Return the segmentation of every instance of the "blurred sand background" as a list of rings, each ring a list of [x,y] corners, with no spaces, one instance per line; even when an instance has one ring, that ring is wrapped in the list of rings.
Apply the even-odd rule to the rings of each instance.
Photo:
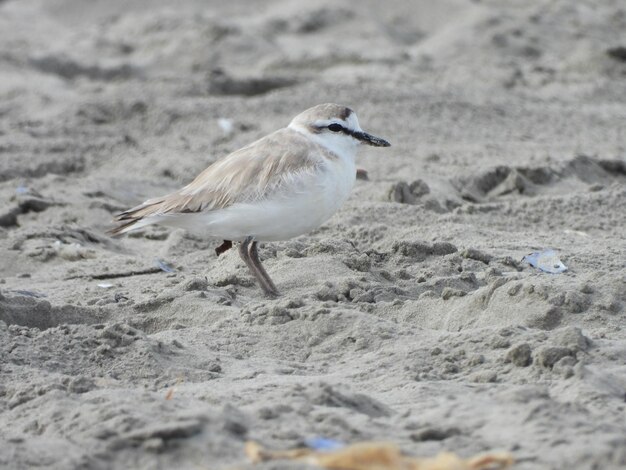
[[[519,469],[609,469],[626,467],[626,7],[623,1],[320,1],[149,1],[9,0],[0,2],[0,468],[104,469],[113,468],[246,469],[243,441],[253,439],[273,448],[291,448],[316,435],[345,441],[390,440],[413,455],[428,456],[447,449],[465,456],[492,449],[513,452]],[[154,226],[117,240],[104,235],[114,213],[183,185],[214,160],[286,124],[303,109],[322,102],[339,102],[355,109],[364,129],[392,141],[389,149],[362,148],[357,164],[369,172],[369,181],[358,181],[351,198],[335,217],[314,233],[283,243],[265,244],[260,254],[283,297],[265,300],[234,249],[218,259],[213,250],[220,243]],[[551,276],[521,262],[523,255],[548,248],[556,249],[569,272]],[[260,464],[259,469],[302,469],[301,464]],[[159,269],[157,260],[174,268],[170,274]]]

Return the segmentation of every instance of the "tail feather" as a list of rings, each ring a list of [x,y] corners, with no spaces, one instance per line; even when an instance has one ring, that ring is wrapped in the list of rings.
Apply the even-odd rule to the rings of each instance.
[[[137,227],[133,227],[138,221],[140,219],[133,219],[115,227],[108,230],[106,233],[111,236],[118,236],[132,230]]]
[[[133,208],[119,214],[114,217],[114,222],[123,222],[123,223],[107,231],[107,234],[113,236],[117,236],[142,227],[156,223],[156,218],[151,220],[150,216],[156,215],[159,211],[159,205],[162,201],[162,199],[153,199]]]
[[[121,213],[116,216],[114,220],[119,221],[134,219],[138,219],[161,212],[161,205],[166,198],[156,198],[147,201],[139,205]]]

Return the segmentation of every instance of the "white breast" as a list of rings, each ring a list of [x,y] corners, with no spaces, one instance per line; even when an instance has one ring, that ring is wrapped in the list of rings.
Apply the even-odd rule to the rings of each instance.
[[[354,157],[344,155],[333,161],[327,161],[327,165],[328,169],[324,178],[325,184],[325,189],[324,193],[326,202],[325,206],[330,214],[328,217],[332,216],[348,198],[356,180],[356,169]]]

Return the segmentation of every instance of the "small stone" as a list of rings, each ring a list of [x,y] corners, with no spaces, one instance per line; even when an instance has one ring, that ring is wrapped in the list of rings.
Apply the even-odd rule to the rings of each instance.
[[[426,259],[426,257],[432,253],[432,247],[427,244],[426,242],[418,241],[401,240],[393,243],[392,248],[393,252],[406,257],[414,258],[421,261]]]
[[[536,358],[538,364],[543,367],[552,369],[555,364],[561,359],[568,356],[575,356],[575,353],[571,349],[563,347],[544,347],[538,351]]]
[[[485,264],[489,264],[494,257],[490,255],[474,248],[467,248],[460,253],[462,257],[479,261]]]
[[[159,452],[164,449],[165,443],[163,439],[158,437],[153,438],[146,439],[142,444],[142,448],[147,451],[152,452]]]
[[[553,330],[559,325],[563,316],[563,311],[558,307],[552,306],[542,311],[542,309],[537,309],[534,314],[531,314],[526,322],[526,326],[527,326],[544,330]]]
[[[498,332],[499,335],[503,337],[509,337],[513,335],[515,333],[515,329],[514,329],[510,327],[502,327]]]
[[[232,420],[227,420],[223,425],[224,430],[234,435],[239,436],[245,436],[248,431],[247,427],[241,422]]]
[[[202,291],[206,290],[208,286],[208,282],[206,278],[197,277],[189,280],[183,284],[183,291]]]
[[[419,295],[419,300],[421,300],[431,298],[436,298],[437,296],[437,295],[434,291],[430,290],[427,290]]]
[[[606,50],[606,54],[613,59],[623,62],[626,62],[626,46],[615,46],[617,47],[612,47]]]
[[[388,197],[390,201],[394,202],[410,204],[415,204],[415,199],[410,191],[409,185],[405,182],[398,182],[392,186],[389,190]]]
[[[351,289],[349,295],[352,300],[352,302],[356,303],[360,303],[364,302],[366,303],[370,303],[374,302],[374,296],[373,292],[369,291],[365,291],[360,288]]]
[[[96,387],[93,379],[82,376],[74,378],[69,382],[68,387],[68,391],[72,393],[85,393],[92,390]]]
[[[427,428],[420,431],[410,434],[410,439],[416,442],[433,441],[441,441],[453,436],[461,434],[460,430],[457,428],[440,429],[436,428]]]
[[[554,364],[553,368],[553,372],[559,374],[564,378],[568,378],[574,376],[574,367],[577,361],[574,357],[570,356],[562,357],[558,362]]]
[[[348,257],[343,260],[344,264],[351,269],[361,272],[369,272],[371,265],[371,260],[366,254],[362,253],[360,254]]]
[[[443,300],[448,300],[453,297],[462,297],[466,295],[467,293],[463,291],[457,289],[449,288],[451,287],[447,287],[443,289],[441,296]]]
[[[505,358],[505,362],[509,362],[519,367],[525,367],[529,366],[532,362],[531,349],[530,345],[526,343],[521,344],[517,345],[508,350]]]
[[[220,364],[216,362],[211,362],[208,367],[207,370],[214,373],[220,373],[222,372],[222,368]]]
[[[324,286],[315,294],[318,300],[323,301],[327,301],[338,302],[338,297],[337,290],[332,287],[328,286]]]
[[[472,285],[478,285],[478,281],[476,275],[472,272],[464,272],[459,276],[462,281]]]
[[[481,354],[473,354],[468,360],[468,365],[471,366],[476,366],[484,363],[485,361],[485,357]]]
[[[268,314],[269,323],[274,325],[283,324],[293,320],[296,313],[293,313],[283,306],[275,305],[269,309]]]
[[[507,293],[510,296],[514,296],[518,294],[522,287],[522,284],[520,283],[516,283],[514,284],[508,288]]]
[[[490,343],[490,347],[493,349],[504,349],[510,347],[510,342],[508,339],[500,337],[495,337]]]
[[[430,189],[424,181],[420,179],[409,184],[405,182],[399,182],[395,184],[390,188],[388,197],[390,201],[408,204],[416,204],[419,198],[429,193]]]
[[[431,245],[425,242],[417,240],[401,240],[393,243],[392,248],[393,252],[406,257],[413,258],[419,261],[425,260],[428,256],[437,255],[441,256],[454,253],[458,251],[455,245],[448,242],[436,242]]]
[[[417,198],[418,198],[426,194],[430,193],[430,189],[428,185],[425,181],[419,179],[409,184],[409,188],[412,194]]]
[[[585,294],[591,294],[594,292],[594,288],[590,284],[584,283],[580,288],[580,292],[584,293]]]
[[[406,280],[411,279],[411,275],[405,269],[401,269],[395,272],[395,276],[399,279]]]
[[[497,373],[493,371],[482,371],[474,374],[470,376],[470,381],[477,383],[493,383],[497,382]]]
[[[455,253],[459,250],[457,247],[451,243],[447,242],[435,242],[432,246],[432,250],[433,254],[442,256],[445,255]]]
[[[563,347],[576,351],[586,351],[589,347],[591,343],[590,339],[583,335],[580,328],[570,326],[558,330],[554,332],[554,342]]]
[[[290,309],[296,309],[304,306],[305,304],[303,300],[301,299],[290,299],[289,301],[288,299],[284,305],[285,308]]]
[[[564,299],[564,304],[568,311],[572,313],[581,313],[587,310],[591,304],[591,300],[585,295],[579,292],[574,291],[570,291],[565,294]]]
[[[302,258],[307,256],[295,248],[293,247],[287,247],[283,252],[283,253],[286,257],[293,258]]]
[[[234,286],[238,285],[244,287],[250,287],[254,286],[254,281],[251,279],[237,276],[236,274],[231,273],[221,276],[223,277],[216,278],[213,284],[218,287]]]
[[[120,441],[129,441],[144,442],[154,438],[165,440],[176,439],[190,437],[199,434],[203,428],[203,422],[199,419],[180,419],[182,420],[155,422],[142,428],[134,429],[120,436]]]
[[[258,412],[259,418],[265,420],[275,419],[278,415],[277,414],[272,408],[267,407],[263,407],[258,410]]]

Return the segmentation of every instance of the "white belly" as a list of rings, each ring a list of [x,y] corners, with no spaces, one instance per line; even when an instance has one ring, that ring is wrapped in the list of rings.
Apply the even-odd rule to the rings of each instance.
[[[180,227],[209,236],[234,241],[240,241],[251,235],[258,241],[275,241],[286,240],[310,232],[318,227],[331,217],[348,198],[355,181],[356,169],[352,158],[344,158],[328,162],[325,168],[314,174],[309,174],[285,188],[282,192],[276,193],[272,198],[248,203],[237,203],[227,208],[203,213],[179,214],[160,221],[160,223]]]

